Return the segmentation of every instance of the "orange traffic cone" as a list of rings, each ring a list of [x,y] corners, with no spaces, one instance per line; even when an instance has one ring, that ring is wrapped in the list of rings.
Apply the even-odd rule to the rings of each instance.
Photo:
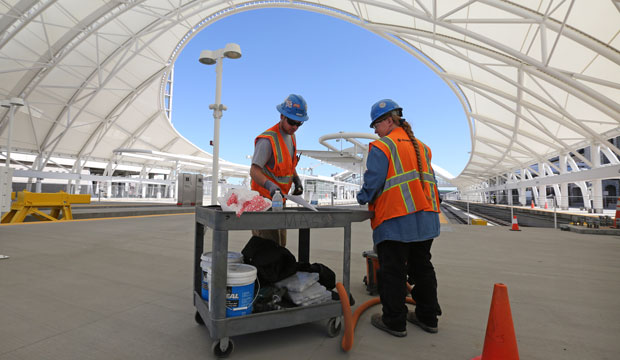
[[[545,204],[544,208],[547,209],[548,209],[548,205],[546,201],[545,200]]]
[[[483,350],[482,355],[474,358],[471,360],[492,360],[496,359],[509,360],[519,360],[518,351],[514,329],[506,285],[497,282],[494,287],[490,311],[487,326]]]
[[[533,199],[531,202],[531,208],[534,209],[535,208]]]
[[[520,231],[518,224],[517,218],[516,215],[514,215],[512,221],[512,226],[510,230],[513,231]]]

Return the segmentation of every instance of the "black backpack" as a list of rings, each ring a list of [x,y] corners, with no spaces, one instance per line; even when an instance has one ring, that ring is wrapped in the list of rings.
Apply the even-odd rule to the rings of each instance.
[[[256,236],[252,237],[245,246],[242,251],[245,263],[257,267],[257,276],[261,287],[272,284],[296,273],[297,269],[297,264],[295,256],[287,249],[279,245],[273,241]]]

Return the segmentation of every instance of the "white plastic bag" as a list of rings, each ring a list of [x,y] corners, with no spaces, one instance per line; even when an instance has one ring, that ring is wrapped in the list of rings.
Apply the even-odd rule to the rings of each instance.
[[[231,189],[226,193],[224,197],[219,197],[218,200],[224,211],[235,211],[238,217],[245,211],[267,211],[271,206],[271,200],[262,197],[258,192],[244,188],[234,188],[236,189]]]
[[[301,305],[304,303],[308,303],[315,299],[324,297],[327,291],[325,287],[317,282],[315,282],[308,288],[301,292],[288,291],[287,295],[291,300],[291,301],[297,305]]]
[[[319,280],[319,274],[315,273],[303,272],[299,271],[294,274],[286,278],[275,283],[276,287],[285,288],[289,291],[297,292],[301,292],[308,288]]]
[[[329,290],[325,290],[321,296],[305,301],[300,304],[302,306],[312,305],[315,304],[323,303],[331,300],[332,298],[331,292]]]

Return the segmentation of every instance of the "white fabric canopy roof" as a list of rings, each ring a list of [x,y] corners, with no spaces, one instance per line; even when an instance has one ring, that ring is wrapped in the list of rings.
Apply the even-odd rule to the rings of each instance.
[[[369,147],[368,142],[376,140],[380,138],[374,134],[347,132],[340,132],[338,133],[328,134],[324,135],[319,138],[319,143],[327,148],[327,150],[311,150],[297,149],[300,154],[313,158],[340,168],[346,171],[334,176],[338,179],[343,179],[355,174],[362,175],[366,169],[366,159]],[[451,182],[454,176],[442,168],[437,163],[432,164],[438,183],[440,187],[451,187],[455,186]],[[340,149],[332,142],[330,140],[340,143]],[[347,145],[343,145],[346,141]]]
[[[40,155],[43,161],[53,155],[71,156],[78,159],[119,160],[112,150],[135,148],[201,157],[208,161],[212,156],[183,138],[172,126],[167,116],[165,96],[175,58],[179,51],[198,31],[221,18],[238,12],[267,7],[298,8],[330,15],[363,27],[387,39],[430,67],[453,89],[470,121],[472,149],[469,163],[453,184],[466,185],[596,143],[609,145],[605,139],[620,135],[620,4],[612,0],[578,1],[525,0],[514,2],[497,0],[443,1],[424,0],[328,1],[271,1],[267,2],[158,0],[113,1],[95,0],[5,0],[0,3],[0,98],[22,97],[28,104],[16,112],[12,143],[15,149]],[[1,108],[0,113],[0,144],[6,149],[8,110]],[[611,145],[610,150],[620,155],[620,150]]]

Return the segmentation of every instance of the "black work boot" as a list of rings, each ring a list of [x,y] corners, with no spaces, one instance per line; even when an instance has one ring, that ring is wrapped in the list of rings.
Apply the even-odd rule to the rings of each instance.
[[[418,326],[425,331],[431,333],[437,333],[438,329],[437,325],[433,326],[430,326],[424,323],[420,320],[416,316],[415,312],[409,311],[407,315],[407,321],[408,321],[413,324]]]
[[[405,337],[407,334],[406,330],[402,331],[393,330],[387,327],[387,325],[383,322],[382,318],[382,314],[378,313],[377,314],[373,314],[371,318],[371,324],[377,328],[387,332],[388,333],[394,336],[399,337]]]

